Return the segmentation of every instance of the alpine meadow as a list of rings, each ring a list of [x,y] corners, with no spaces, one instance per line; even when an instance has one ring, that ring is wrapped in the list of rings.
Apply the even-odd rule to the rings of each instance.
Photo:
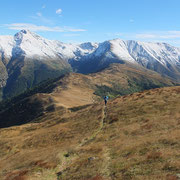
[[[0,38],[0,180],[180,180],[180,35],[179,10],[180,2],[176,0],[171,1],[155,0],[149,1],[137,0],[126,2],[122,0],[77,1],[69,0],[45,0],[32,1],[26,2],[21,0],[13,1],[8,0],[1,3]]]

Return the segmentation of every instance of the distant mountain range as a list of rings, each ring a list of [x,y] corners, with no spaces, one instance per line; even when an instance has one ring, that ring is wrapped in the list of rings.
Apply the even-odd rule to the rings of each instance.
[[[0,36],[0,78],[1,96],[3,99],[19,94],[25,90],[33,87],[44,80],[55,78],[67,72],[73,71],[86,74],[96,72],[108,67],[110,63],[130,64],[134,66],[140,66],[154,71],[158,73],[162,76],[172,80],[178,83],[180,82],[180,48],[174,47],[165,43],[153,43],[133,41],[125,41],[118,39],[102,42],[104,43],[93,43],[89,42],[80,44],[68,44],[53,40],[48,40],[34,33],[27,30],[22,30],[13,36]]]

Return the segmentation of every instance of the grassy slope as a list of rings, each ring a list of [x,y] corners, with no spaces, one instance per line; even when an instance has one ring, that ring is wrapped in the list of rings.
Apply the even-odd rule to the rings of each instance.
[[[124,95],[149,89],[160,87],[177,85],[178,84],[174,81],[166,77],[163,77],[157,73],[154,72],[143,68],[143,67],[138,66],[130,64],[113,64],[108,68],[98,73],[92,74],[91,76],[97,87],[96,94],[104,96],[103,95],[108,94],[113,97],[119,95]]]
[[[93,94],[94,90],[90,87],[88,83],[88,79],[84,76],[79,74],[72,74],[63,76],[54,80],[50,80],[46,82],[42,83],[38,86],[30,91],[16,97],[9,101],[6,101],[0,104],[0,128],[4,127],[8,127],[14,125],[19,125],[33,121],[36,118],[43,115],[45,113],[53,110],[59,107],[63,107],[70,108],[75,106],[79,106],[93,103],[95,96]]]
[[[20,178],[29,179],[54,179],[74,179],[90,179],[143,179],[178,179],[177,177],[180,172],[180,158],[179,154],[180,144],[180,87],[169,87],[167,88],[155,89],[120,97],[109,101],[106,109],[102,103],[99,103],[71,110],[59,106],[55,111],[47,113],[36,119],[40,123],[33,123],[15,127],[0,130],[0,142],[1,146],[0,153],[0,179]]]
[[[62,106],[68,108],[76,107],[94,103],[101,99],[99,96],[109,95],[110,98],[135,92],[157,87],[170,86],[176,84],[171,80],[166,78],[162,78],[159,74],[146,70],[142,68],[124,64],[115,64],[100,72],[92,74],[86,75],[72,73],[64,77],[58,78],[54,80],[49,80],[41,84],[35,88],[17,97],[10,101],[5,104],[0,104],[0,110],[7,109],[2,113],[0,113],[0,128],[4,127],[8,127],[14,125],[19,125],[33,121],[36,117],[40,116],[44,113]]]

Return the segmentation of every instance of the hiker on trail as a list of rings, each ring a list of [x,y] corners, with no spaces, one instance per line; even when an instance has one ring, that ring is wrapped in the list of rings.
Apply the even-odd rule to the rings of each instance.
[[[105,106],[106,106],[108,98],[108,96],[104,96],[104,98]]]

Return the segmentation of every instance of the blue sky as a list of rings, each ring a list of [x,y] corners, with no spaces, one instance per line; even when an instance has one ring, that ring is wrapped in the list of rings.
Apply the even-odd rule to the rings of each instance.
[[[66,42],[70,42],[74,43],[91,41],[96,42],[101,42],[106,40],[118,38],[126,40],[155,41],[166,42],[176,46],[180,46],[180,0],[123,0],[31,0],[27,1],[23,0],[2,0],[0,8],[0,35],[13,35],[21,29],[28,29],[37,33],[48,39],[54,39]]]

